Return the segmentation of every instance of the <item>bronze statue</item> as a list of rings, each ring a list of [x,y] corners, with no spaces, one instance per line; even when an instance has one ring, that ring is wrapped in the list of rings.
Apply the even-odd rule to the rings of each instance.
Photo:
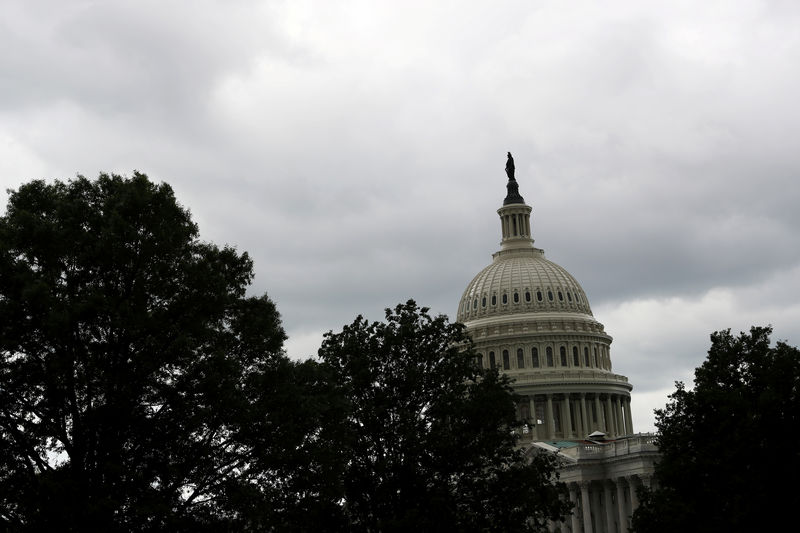
[[[524,204],[524,199],[519,193],[519,186],[515,178],[515,166],[513,158],[510,152],[508,152],[507,157],[508,157],[505,169],[508,177],[508,181],[506,185],[507,189],[507,195],[502,205],[517,204]]]
[[[507,157],[508,157],[505,169],[507,175],[509,180],[515,180],[515,166],[513,158],[510,152],[508,152]]]

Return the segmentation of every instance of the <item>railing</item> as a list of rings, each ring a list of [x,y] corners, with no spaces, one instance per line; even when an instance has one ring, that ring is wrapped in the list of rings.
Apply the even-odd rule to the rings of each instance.
[[[589,371],[585,370],[575,371],[539,371],[518,375],[508,374],[517,384],[544,382],[563,382],[586,381],[594,381],[611,382],[628,383],[628,378],[624,376],[605,371]]]
[[[586,458],[600,458],[623,456],[634,453],[647,452],[657,452],[658,449],[655,443],[656,436],[653,434],[638,434],[633,436],[610,442],[601,444],[582,444],[575,447],[563,450],[564,453],[577,459]]]

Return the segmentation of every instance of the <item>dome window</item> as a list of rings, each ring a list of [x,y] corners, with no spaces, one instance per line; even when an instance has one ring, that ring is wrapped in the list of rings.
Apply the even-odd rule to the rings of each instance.
[[[518,348],[517,351],[517,368],[522,370],[525,366],[524,359],[524,353],[522,349],[523,348]]]
[[[547,348],[546,346],[546,362],[548,367],[553,367],[554,365],[553,356],[553,352],[552,347],[548,346]]]
[[[584,347],[584,365],[589,368],[590,364],[588,347]]]
[[[479,369],[480,368],[484,368],[483,363],[483,354],[479,353],[478,353],[476,357],[476,363]]]
[[[532,358],[532,366],[537,369],[540,365],[539,360],[538,348],[537,347],[533,347],[531,352]]]
[[[489,361],[490,369],[494,369],[496,366],[495,355],[493,351],[490,351],[489,354]]]
[[[526,291],[525,294],[525,300],[527,303],[531,302],[531,293],[528,291]]]
[[[551,290],[548,290],[547,292],[549,301],[553,302],[554,298],[553,294]]]
[[[573,346],[572,350],[573,362],[573,366],[575,367],[579,367],[580,365],[578,349],[577,347]]]
[[[497,301],[496,295],[492,295],[491,301],[491,305],[494,306],[496,305]]]
[[[537,301],[542,302],[543,300],[543,296],[541,291],[537,290],[536,294],[537,300]]]
[[[566,347],[562,346],[560,348],[560,363],[562,367],[566,367],[567,365]]]
[[[502,302],[503,304],[507,304],[508,302],[508,295],[504,293],[502,296]]]
[[[503,368],[504,370],[508,370],[510,369],[510,365],[509,354],[508,350],[503,350],[502,354]]]
[[[567,298],[569,302],[572,302],[572,297],[571,293],[567,292]]]
[[[476,297],[473,302],[473,309],[475,309],[476,310],[478,306],[478,300]]]
[[[485,308],[486,306],[487,301],[485,296],[483,296],[482,299],[481,304],[482,308]]]
[[[559,301],[563,301],[564,299],[562,292],[559,290],[558,292],[557,290],[558,296]]]
[[[515,293],[514,291],[513,298],[514,303],[519,303],[519,295],[516,291]]]

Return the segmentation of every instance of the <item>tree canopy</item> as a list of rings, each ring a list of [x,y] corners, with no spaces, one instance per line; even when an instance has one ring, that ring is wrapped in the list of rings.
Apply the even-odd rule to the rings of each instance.
[[[796,451],[800,431],[800,350],[783,342],[770,345],[771,327],[752,327],[749,333],[732,336],[730,330],[713,333],[707,360],[696,369],[693,389],[689,390],[679,381],[665,409],[656,411],[657,440],[662,456],[655,473],[655,490],[644,493],[641,505],[633,517],[634,530],[643,532],[680,531],[756,531],[783,530],[800,501],[795,485],[800,469],[800,454]]]
[[[344,399],[340,450],[345,460],[343,476],[343,506],[348,524],[353,531],[541,531],[549,518],[558,519],[568,512],[568,504],[559,500],[555,479],[555,458],[551,455],[534,455],[530,461],[516,445],[515,397],[505,376],[478,367],[475,354],[461,324],[450,324],[444,316],[432,317],[412,300],[386,311],[386,321],[370,323],[360,316],[339,333],[328,333],[318,354]]]
[[[201,241],[190,215],[175,199],[172,189],[135,172],[131,178],[102,174],[94,181],[80,176],[68,182],[33,181],[10,193],[8,206],[0,221],[0,529],[12,531],[399,531],[411,530],[540,531],[547,519],[560,519],[570,506],[559,499],[553,455],[526,456],[516,446],[515,395],[498,371],[479,369],[464,328],[409,302],[387,311],[385,322],[369,323],[360,316],[340,333],[326,335],[317,361],[291,362],[283,352],[284,332],[276,307],[266,295],[248,296],[254,266],[247,254]]]
[[[281,351],[285,336],[277,310],[267,296],[246,296],[246,290],[253,277],[253,266],[248,254],[202,242],[188,211],[178,204],[169,185],[153,183],[137,172],[130,178],[104,174],[94,181],[79,177],[67,183],[34,181],[11,192],[7,209],[0,221],[0,528],[19,530],[187,530],[235,528],[248,518],[248,510],[270,508],[275,516],[291,508],[306,471],[285,458],[301,453],[323,410],[305,412],[293,384],[316,383],[315,368],[291,363]]]

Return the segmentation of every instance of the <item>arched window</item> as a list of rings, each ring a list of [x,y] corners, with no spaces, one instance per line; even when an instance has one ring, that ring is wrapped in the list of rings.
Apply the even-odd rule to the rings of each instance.
[[[491,301],[491,305],[494,306],[495,306],[497,301],[496,296],[497,295],[492,295]]]
[[[548,367],[552,367],[554,366],[553,355],[552,347],[548,346],[547,348],[546,346],[546,362]]]
[[[510,363],[508,350],[503,350],[502,354],[503,362],[503,369],[505,370],[509,370],[510,368]]]
[[[598,367],[597,348],[595,347],[593,348],[593,352],[594,366],[597,367]]]
[[[524,353],[522,349],[518,347],[517,354],[517,368],[521,369],[525,367],[524,358]]]
[[[530,301],[531,303],[531,293],[528,291],[526,291],[525,294],[525,301],[529,303]]]
[[[487,301],[485,296],[482,297],[481,305],[484,309],[486,306]]]
[[[502,302],[503,304],[507,304],[508,302],[508,295],[504,293],[502,296]]]
[[[473,302],[473,309],[477,309],[478,305],[478,301],[476,297]]]
[[[538,289],[536,293],[537,301],[542,302],[543,300],[543,296],[541,291],[539,290]]]
[[[538,348],[533,346],[532,351],[532,366],[537,369],[540,365],[539,360]]]
[[[584,362],[586,367],[589,367],[590,365],[589,354],[588,347],[584,347]]]
[[[556,293],[558,293],[558,297],[559,301],[563,301],[564,299],[562,292],[560,290]]]
[[[547,292],[549,301],[553,301],[554,299],[553,294],[551,290],[548,290]]]
[[[572,297],[571,293],[567,292],[567,298],[569,302],[572,302]]]
[[[560,363],[562,367],[566,367],[567,365],[566,349],[563,345],[560,348]]]
[[[514,303],[519,303],[519,295],[516,291],[515,293],[514,291],[513,298]]]
[[[573,346],[572,350],[573,360],[573,366],[576,367],[580,366],[579,356],[578,349],[577,347]]]
[[[478,352],[476,359],[477,366],[480,368],[484,368],[483,363],[483,354],[479,353]]]

